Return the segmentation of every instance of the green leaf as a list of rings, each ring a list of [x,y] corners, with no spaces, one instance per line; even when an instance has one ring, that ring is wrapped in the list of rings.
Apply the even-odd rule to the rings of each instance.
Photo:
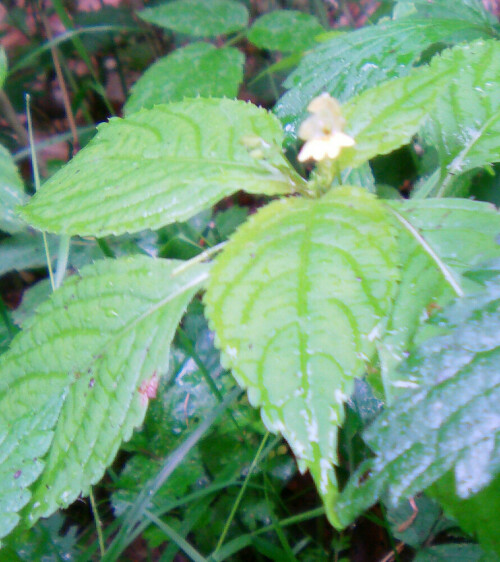
[[[47,267],[47,260],[44,249],[42,235],[39,233],[26,231],[0,241],[0,276],[12,271],[22,271],[28,269],[35,269]],[[54,252],[51,252],[51,259],[54,259]]]
[[[500,321],[500,275],[487,282],[484,293],[471,295],[457,300],[433,320],[444,334],[430,339],[423,343],[398,370],[404,379],[413,383],[415,389],[404,394],[376,419],[364,437],[377,456],[371,462],[371,476],[360,485],[359,480],[366,472],[367,465],[361,466],[342,494],[339,504],[340,518],[345,525],[384,494],[388,494],[394,506],[402,498],[411,496],[431,485],[449,470],[454,469],[457,495],[464,499],[472,496],[491,483],[500,470],[500,419],[498,413],[498,403],[500,399],[500,373],[497,366],[500,356],[500,335],[497,328]]]
[[[36,560],[51,562],[64,562],[70,560],[77,560],[80,551],[78,547],[77,526],[72,526],[68,530],[66,517],[59,512],[49,518],[39,521],[34,527],[20,530],[6,539],[2,548],[2,556],[10,562],[32,562]]]
[[[3,86],[8,73],[8,62],[6,52],[4,48],[0,46],[0,90]]]
[[[482,558],[482,562],[491,562],[500,560],[500,537],[498,531],[498,514],[500,510],[500,475],[478,493],[466,499],[458,497],[456,491],[456,483],[453,473],[450,471],[429,488],[427,492],[441,504],[446,514],[456,520],[465,531],[476,538],[488,553]],[[493,552],[496,552],[498,556],[494,556]]]
[[[476,24],[485,26],[485,28],[492,28],[496,21],[493,15],[488,12],[480,0],[457,0],[453,5],[453,12],[450,11],[450,7],[449,0],[434,0],[430,2],[427,0],[398,0],[395,7],[395,12],[399,11],[403,8],[408,8],[413,11],[407,15],[429,18],[440,18],[449,19],[451,15],[453,19],[459,19]]]
[[[8,150],[0,144],[0,230],[10,233],[15,233],[24,230],[26,227],[25,222],[16,216],[15,210],[17,206],[25,203],[27,198],[24,191],[24,185],[18,170]]]
[[[484,552],[479,545],[472,544],[444,544],[427,548],[418,552],[413,562],[487,562]]]
[[[55,387],[52,397],[46,392],[37,392],[36,380],[34,384],[25,386],[24,392],[32,391],[38,393],[25,401],[36,401],[36,409],[32,411],[25,409],[19,416],[11,416],[8,408],[2,408],[0,416],[0,538],[6,536],[17,524],[20,518],[18,514],[19,510],[26,505],[30,498],[30,493],[27,488],[38,478],[44,467],[44,462],[40,459],[47,452],[54,434],[51,430],[55,423],[62,404],[62,397]],[[0,400],[4,405],[7,399],[12,402],[23,400],[23,393],[13,384],[10,392],[3,392]]]
[[[444,264],[465,288],[474,288],[460,277],[464,270],[500,255],[500,247],[497,240],[500,235],[500,215],[492,205],[463,199],[429,199],[387,203],[406,219],[427,242]],[[411,343],[419,327],[428,314],[427,307],[441,306],[455,296],[451,287],[436,263],[408,231],[401,229],[398,239],[400,250],[401,278],[396,299],[387,326],[387,330],[379,344],[379,353],[385,389],[386,399],[390,402],[398,388],[403,388],[407,384],[393,370],[409,351]]]
[[[383,325],[398,280],[397,251],[392,224],[382,205],[363,189],[342,187],[317,200],[292,198],[275,202],[262,209],[238,230],[216,262],[206,294],[207,314],[216,333],[216,341],[222,350],[224,364],[231,368],[237,381],[247,389],[251,405],[260,406],[263,421],[271,431],[282,433],[294,451],[301,470],[310,469],[333,524],[338,525],[334,504],[337,488],[332,466],[337,463],[336,428],[343,420],[343,404],[352,392],[355,377],[363,373],[364,366],[375,350],[375,340]]]
[[[248,12],[245,6],[238,2],[231,0],[192,0],[177,0],[172,2],[166,3],[140,11],[137,15],[147,22],[169,29],[176,32],[198,37],[214,37],[235,32],[246,27],[248,23]]]
[[[347,123],[344,131],[356,140],[353,148],[343,148],[339,158],[340,168],[357,168],[375,156],[388,153],[409,142],[431,110],[446,80],[446,71],[439,75],[427,67],[417,68],[408,76],[385,82],[364,92],[348,101],[341,109]]]
[[[124,119],[114,118],[99,127],[97,136],[63,168],[45,183],[21,213],[36,228],[60,233],[103,236],[160,227],[173,222],[185,220],[240,189],[269,195],[292,192],[305,183],[284,158],[281,147],[283,133],[279,121],[271,114],[246,102],[223,99],[205,99],[197,98],[141,111]],[[262,158],[252,157],[255,150],[260,151]]]
[[[317,18],[309,14],[293,10],[277,10],[257,18],[251,27],[247,34],[247,39],[260,48],[285,52],[293,52],[305,50],[315,45],[315,37],[325,31],[317,19]]]
[[[478,41],[472,44],[444,52],[435,67],[456,66],[457,74],[451,79],[431,114],[424,136],[425,140],[437,150],[439,158],[440,174],[437,192],[441,195],[449,194],[456,177],[474,168],[486,165],[500,160],[500,43],[496,41]]]
[[[344,102],[363,91],[389,79],[409,74],[423,51],[432,44],[439,41],[443,42],[454,35],[463,34],[465,30],[471,30],[479,36],[485,35],[483,28],[473,21],[450,19],[448,14],[445,19],[421,19],[412,17],[395,21],[386,20],[375,26],[368,26],[352,32],[339,35],[320,45],[304,57],[298,67],[286,80],[285,86],[290,89],[279,101],[274,111],[287,126],[290,135],[305,117],[307,106],[313,98],[327,91],[334,97]]]
[[[125,114],[131,114],[143,108],[151,109],[156,104],[182,100],[186,97],[222,97],[235,98],[238,92],[238,88],[243,79],[243,73],[244,55],[237,49],[229,47],[217,49],[214,45],[204,42],[198,42],[176,50],[171,54],[158,60],[146,71],[132,88],[132,93],[124,107]]]
[[[52,513],[61,505],[67,505],[101,477],[105,468],[113,459],[122,440],[129,439],[133,428],[142,422],[148,401],[145,390],[145,381],[155,382],[168,365],[169,343],[185,307],[208,274],[206,266],[194,266],[176,274],[177,263],[142,257],[114,261],[102,260],[71,277],[25,322],[23,331],[14,339],[10,350],[1,357],[0,406],[3,420],[11,426],[29,421],[49,401],[64,397],[64,402],[42,477],[34,489],[30,517],[32,521]],[[30,451],[28,464],[34,464],[36,455]],[[29,491],[24,486],[24,494],[29,498]],[[23,446],[20,442],[15,444],[18,450]],[[53,427],[48,424],[45,433]]]

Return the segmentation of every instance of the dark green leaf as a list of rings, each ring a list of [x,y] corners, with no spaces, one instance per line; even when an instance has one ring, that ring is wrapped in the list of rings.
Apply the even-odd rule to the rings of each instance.
[[[218,49],[209,43],[199,42],[176,50],[171,54],[158,60],[146,71],[132,88],[132,93],[124,107],[125,114],[131,114],[143,108],[149,109],[158,104],[182,100],[187,97],[222,97],[235,98],[238,92],[238,88],[243,79],[243,72],[244,56],[239,50],[229,47]]]
[[[302,51],[315,45],[315,37],[325,31],[317,19],[317,18],[309,14],[292,10],[277,10],[264,15],[255,20],[247,34],[248,39],[258,47],[264,49],[286,52]]]
[[[25,222],[18,217],[15,210],[18,205],[22,205],[27,199],[24,190],[24,185],[18,170],[8,150],[0,144],[0,230],[10,233],[13,233],[25,230],[26,226]]]
[[[175,0],[175,1],[148,8],[137,13],[141,18],[155,25],[161,26],[176,32],[198,37],[213,37],[234,32],[246,27],[248,23],[248,12],[244,5],[234,0],[188,0]]]
[[[490,484],[500,470],[500,418],[498,412],[500,397],[500,372],[497,366],[500,359],[500,336],[497,327],[500,322],[500,276],[488,282],[484,293],[469,296],[457,300],[436,317],[435,322],[445,334],[430,339],[420,346],[398,370],[401,377],[416,388],[399,397],[375,422],[366,434],[366,440],[377,455],[371,463],[371,476],[360,485],[358,481],[366,471],[367,466],[362,466],[343,492],[339,507],[341,520],[346,524],[383,494],[388,494],[393,504],[430,486],[450,469],[454,470],[457,494],[461,498],[471,497]]]

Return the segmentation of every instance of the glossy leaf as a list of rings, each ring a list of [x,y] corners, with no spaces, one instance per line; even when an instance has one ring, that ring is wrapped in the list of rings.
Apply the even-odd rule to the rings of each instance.
[[[467,171],[500,160],[500,43],[496,41],[479,41],[466,46],[452,50],[443,54],[437,66],[454,65],[457,69],[457,74],[449,82],[436,104],[426,128],[425,140],[439,151],[440,177],[438,183],[438,191],[441,195],[450,193],[455,178]]]
[[[229,47],[218,49],[209,43],[198,42],[176,50],[171,54],[158,60],[145,72],[132,88],[132,92],[124,107],[124,111],[127,115],[135,112],[143,108],[149,109],[158,104],[182,100],[186,97],[224,97],[233,98],[237,96],[239,86],[243,79],[243,73],[244,55],[237,49]]]
[[[427,200],[396,202],[387,203],[405,218],[427,242],[464,289],[472,288],[470,283],[460,277],[463,271],[492,258],[500,256],[500,246],[497,241],[500,234],[500,215],[492,205],[463,199],[431,199]],[[408,382],[396,375],[393,369],[406,355],[417,330],[433,308],[441,306],[454,296],[453,289],[434,260],[408,231],[402,228],[398,237],[401,257],[401,280],[386,331],[378,346],[387,400],[391,401],[398,388],[404,388]]]
[[[31,520],[51,514],[61,505],[67,505],[101,477],[105,468],[113,459],[122,441],[129,439],[133,428],[141,423],[152,391],[145,387],[149,380],[152,386],[168,365],[169,342],[189,300],[207,277],[207,266],[196,266],[176,275],[175,268],[178,263],[141,257],[113,261],[103,260],[81,270],[80,274],[70,277],[52,297],[41,305],[35,315],[25,321],[23,331],[15,338],[9,351],[1,358],[0,405],[3,420],[11,426],[18,425],[48,402],[63,397],[64,401],[43,473],[34,490],[31,505]],[[15,441],[14,454],[18,456],[23,444]],[[31,451],[26,466],[38,463]],[[29,493],[25,485],[23,492],[29,499]],[[48,436],[53,424],[45,428]]]
[[[256,19],[247,34],[247,38],[258,47],[262,49],[272,50],[286,52],[291,52],[302,51],[315,45],[315,37],[326,31],[320,24],[316,17],[309,14],[293,10],[277,10],[266,14]]]
[[[281,151],[282,131],[278,120],[266,111],[241,101],[197,98],[141,111],[124,119],[115,118],[100,126],[97,136],[63,168],[48,180],[23,210],[23,214],[34,227],[60,233],[103,236],[160,227],[173,222],[185,220],[240,189],[269,195],[292,192],[305,183],[286,161]],[[258,149],[260,158],[250,155]]]
[[[343,493],[340,503],[340,518],[346,524],[386,492],[394,506],[402,498],[411,496],[431,485],[450,469],[454,471],[457,495],[461,498],[469,498],[487,486],[500,471],[500,418],[498,412],[498,403],[500,399],[500,374],[497,367],[500,356],[500,336],[497,327],[500,320],[500,275],[488,282],[484,293],[458,299],[433,320],[445,334],[427,340],[399,368],[402,378],[414,383],[415,389],[400,396],[370,427],[364,438],[377,455],[371,462],[371,475],[360,485],[359,480],[369,467],[362,465]]]
[[[23,204],[27,198],[24,191],[24,185],[18,170],[8,150],[0,144],[0,230],[10,233],[14,233],[24,230],[26,226],[24,222],[16,214],[16,207]]]
[[[330,40],[319,45],[303,58],[297,69],[290,75],[284,85],[290,90],[277,102],[275,112],[286,125],[290,135],[305,117],[307,106],[313,98],[324,92],[328,92],[334,97],[344,102],[367,89],[389,79],[409,74],[423,51],[437,41],[444,41],[456,34],[471,30],[479,36],[484,34],[483,28],[472,20],[449,19],[449,13],[445,19],[425,19],[412,17],[394,21],[386,20],[375,26],[369,26],[349,33],[337,35]]]
[[[213,37],[234,32],[246,27],[248,23],[248,12],[244,5],[234,0],[195,0],[175,0],[175,1],[158,5],[138,12],[139,17],[151,23],[171,30],[176,32],[198,37]]]
[[[336,189],[319,200],[289,199],[275,202],[262,209],[238,230],[214,266],[206,296],[207,311],[226,365],[231,368],[237,381],[247,389],[251,405],[260,406],[263,421],[271,431],[282,433],[294,451],[302,470],[309,468],[324,500],[330,520],[337,526],[334,504],[337,490],[332,466],[337,462],[337,427],[343,420],[343,404],[352,392],[355,377],[362,374],[365,363],[373,355],[376,338],[381,331],[398,280],[397,249],[391,221],[381,204],[363,189],[345,187]]]

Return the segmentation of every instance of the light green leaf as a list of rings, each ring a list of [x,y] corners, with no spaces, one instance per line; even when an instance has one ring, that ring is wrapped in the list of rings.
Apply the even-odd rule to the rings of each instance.
[[[0,47],[0,89],[2,88],[8,73],[8,62],[5,50],[3,47]]]
[[[492,205],[463,199],[431,199],[427,200],[396,202],[387,203],[405,218],[427,242],[463,287],[472,290],[471,283],[460,278],[463,271],[492,258],[500,256],[500,246],[497,241],[500,234],[500,215]],[[411,342],[428,313],[427,307],[440,307],[454,296],[452,288],[435,262],[410,233],[402,228],[398,237],[400,250],[401,278],[398,291],[384,337],[379,344],[382,374],[385,385],[386,399],[391,402],[395,393],[407,384],[393,370],[409,351]]]
[[[194,266],[176,275],[175,270],[178,263],[142,257],[114,260],[103,260],[81,270],[79,274],[69,278],[24,324],[24,329],[13,341],[11,348],[0,360],[0,411],[5,422],[13,426],[22,423],[50,401],[63,396],[64,402],[42,477],[34,488],[30,520],[49,515],[62,505],[67,505],[101,477],[105,468],[113,459],[122,441],[129,439],[133,428],[141,423],[147,406],[146,381],[153,383],[167,369],[169,344],[186,305],[208,275],[207,266]]]
[[[141,111],[124,119],[115,118],[100,126],[97,136],[63,168],[47,181],[23,210],[23,214],[32,225],[40,229],[62,233],[100,236],[158,228],[172,222],[185,220],[240,189],[269,195],[292,192],[305,183],[284,158],[281,147],[283,134],[279,121],[271,114],[248,103],[224,99],[207,99],[197,98]],[[250,155],[258,150],[261,159]]]
[[[20,519],[18,512],[30,499],[28,488],[38,477],[42,471],[45,463],[41,459],[49,448],[53,435],[52,429],[55,423],[62,404],[62,396],[56,393],[48,398],[38,395],[36,410],[32,411],[27,411],[13,419],[4,411],[0,411],[0,538],[4,537],[16,526]],[[19,400],[23,398],[16,393],[15,386],[12,395],[12,400]]]
[[[449,18],[449,13],[445,19],[424,19],[412,17],[395,21],[386,20],[375,26],[368,26],[352,32],[339,35],[326,42],[321,44],[303,58],[299,66],[286,80],[285,86],[290,89],[279,101],[274,110],[287,127],[287,131],[291,135],[306,115],[307,106],[313,98],[324,92],[328,92],[334,97],[344,102],[363,91],[389,79],[407,75],[427,47],[438,41],[445,42],[451,37],[469,30],[477,37],[485,34],[484,28],[473,21]]]
[[[0,144],[0,230],[10,233],[14,233],[24,230],[26,227],[25,223],[20,218],[16,216],[15,209],[18,205],[22,205],[27,199],[24,190],[24,185],[18,170],[8,150]]]
[[[497,328],[500,321],[500,275],[496,276],[488,282],[484,293],[471,295],[456,301],[433,320],[445,334],[430,339],[420,346],[398,370],[403,378],[414,383],[415,389],[406,393],[380,415],[365,434],[365,438],[377,456],[371,462],[371,476],[360,485],[359,480],[366,473],[367,465],[361,466],[342,494],[339,505],[340,519],[346,524],[383,494],[388,494],[393,506],[402,498],[411,496],[431,485],[450,469],[454,471],[457,495],[462,498],[471,497],[491,483],[500,470],[500,418],[498,414],[498,404],[500,400],[500,372],[497,367],[500,356],[500,335]]]
[[[456,177],[472,169],[500,160],[500,41],[478,41],[472,44],[445,52],[435,64],[436,69],[452,66],[456,67],[457,71],[438,100],[427,125],[424,136],[425,140],[439,151],[440,175],[437,192],[441,195],[449,194]]]
[[[375,156],[388,153],[409,142],[411,138],[419,129],[423,121],[431,110],[446,80],[446,71],[439,75],[427,67],[416,68],[409,76],[391,80],[374,87],[351,99],[341,109],[347,123],[344,131],[355,139],[356,144],[351,148],[343,148],[339,158],[340,168],[357,168]]]
[[[376,337],[383,331],[384,321],[397,285],[397,249],[392,222],[381,204],[363,189],[343,187],[333,190],[321,199],[311,200],[292,198],[275,202],[262,209],[237,231],[215,264],[206,295],[207,312],[227,366],[231,368],[237,381],[246,388],[252,405],[261,407],[262,418],[271,431],[282,433],[294,451],[302,470],[309,468],[324,501],[331,523],[338,525],[334,505],[337,489],[333,466],[337,461],[337,426],[343,421],[343,404],[352,392],[355,377],[362,374],[365,363],[374,354]]]
[[[285,52],[291,52],[302,51],[315,45],[315,37],[325,31],[317,19],[317,18],[309,14],[293,10],[277,10],[266,14],[256,19],[247,34],[247,39],[260,48]]]
[[[141,10],[137,15],[144,20],[156,25],[169,29],[176,32],[198,37],[216,37],[220,35],[232,33],[246,27],[248,23],[248,11],[244,5],[234,0],[188,0],[178,0]]]
[[[124,107],[125,114],[131,114],[143,108],[151,108],[156,104],[182,100],[186,97],[224,97],[235,98],[238,92],[238,88],[243,79],[243,73],[244,55],[237,49],[229,47],[217,49],[214,45],[204,42],[198,42],[176,50],[171,54],[158,60],[146,71],[132,88],[132,93]]]

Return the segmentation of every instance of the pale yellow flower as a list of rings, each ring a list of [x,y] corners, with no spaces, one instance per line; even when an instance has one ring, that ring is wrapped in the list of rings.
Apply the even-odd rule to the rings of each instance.
[[[298,160],[302,162],[312,159],[318,161],[326,159],[333,159],[337,157],[343,147],[352,147],[355,143],[354,139],[341,131],[346,122],[342,116],[340,104],[327,93],[324,93],[312,100],[307,109],[312,115],[303,122],[299,129],[299,137],[306,141],[301,150],[298,156]]]

